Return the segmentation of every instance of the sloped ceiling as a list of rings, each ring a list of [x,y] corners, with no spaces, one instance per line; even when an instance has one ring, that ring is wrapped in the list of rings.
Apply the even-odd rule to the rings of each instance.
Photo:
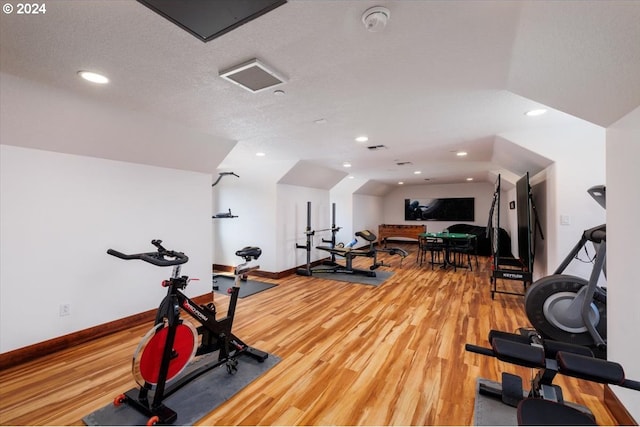
[[[640,4],[634,1],[620,2],[595,1],[579,2],[550,2],[542,1],[523,4],[518,30],[514,42],[510,67],[508,89],[514,92],[603,127],[608,127],[631,111],[640,104],[640,16]]]
[[[306,161],[300,161],[293,166],[278,182],[278,184],[285,184],[306,187],[324,189],[329,190],[347,175],[347,173],[333,169],[322,167]]]
[[[492,171],[514,167],[517,162],[495,149],[521,154],[495,138],[514,129],[548,129],[585,120],[605,127],[640,104],[640,1],[444,1],[294,0],[206,44],[134,0],[59,0],[48,4],[46,15],[34,17],[0,14],[0,71],[128,111],[147,115],[211,136],[211,144],[235,142],[234,152],[266,152],[266,158],[245,157],[246,166],[269,169],[269,162],[295,164],[299,161],[388,185],[462,182],[468,177],[488,181]],[[279,97],[270,90],[252,94],[218,77],[219,71],[252,58],[262,59],[289,77]],[[392,16],[384,32],[368,33],[359,19],[366,8],[379,5],[389,7]],[[108,74],[112,83],[100,88],[81,81],[75,73],[83,68]],[[550,112],[533,120],[522,113],[545,105]],[[370,139],[365,143],[355,143],[354,138],[365,133]],[[68,151],[87,150],[79,140]],[[192,157],[194,171],[202,163],[197,154]],[[385,145],[383,150],[369,151],[367,145]],[[465,159],[454,156],[459,149],[469,152]],[[346,160],[353,165],[347,172],[342,165]]]

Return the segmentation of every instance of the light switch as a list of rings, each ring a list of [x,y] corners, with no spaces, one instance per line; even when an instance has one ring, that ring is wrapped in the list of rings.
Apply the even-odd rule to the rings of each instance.
[[[568,215],[561,215],[560,217],[560,221],[561,225],[570,225],[571,221],[571,217]]]

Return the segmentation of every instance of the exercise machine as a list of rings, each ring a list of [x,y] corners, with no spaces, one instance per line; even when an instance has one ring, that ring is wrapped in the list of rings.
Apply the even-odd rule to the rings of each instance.
[[[216,186],[219,182],[224,176],[234,176],[239,178],[239,175],[238,175],[233,172],[220,172],[218,177],[214,183],[213,182],[212,187]]]
[[[584,231],[578,242],[552,275],[537,280],[525,293],[525,311],[532,325],[543,338],[567,342],[591,347],[597,357],[606,358],[606,336],[607,332],[606,321],[606,288],[597,285],[602,274],[606,275],[606,223]],[[573,260],[577,258],[582,248],[587,252],[587,242],[591,242],[596,250],[592,261],[593,267],[588,280],[575,276],[562,273]],[[597,203],[606,209],[606,186],[600,185],[587,190]]]
[[[500,224],[501,186],[501,178],[499,174],[495,183],[492,204],[490,210],[486,236],[490,239],[492,252],[491,258],[492,264],[491,287],[491,298],[494,299],[496,293],[515,295],[523,296],[533,279],[533,273],[535,254],[536,233],[539,232],[542,241],[544,238],[529,183],[529,176],[528,172],[516,182],[517,216],[517,229],[518,257],[503,256],[500,252],[499,238]],[[519,281],[523,282],[523,293],[516,292],[497,288],[498,279],[503,280]]]
[[[135,351],[132,364],[133,376],[140,387],[117,396],[114,400],[115,405],[127,404],[149,418],[147,425],[174,423],[178,413],[163,404],[164,399],[203,374],[223,364],[231,375],[238,370],[238,356],[246,354],[261,362],[267,359],[268,353],[248,346],[232,333],[232,329],[239,289],[241,276],[260,267],[249,263],[262,255],[259,247],[246,247],[235,252],[246,261],[235,268],[235,283],[229,291],[231,297],[226,317],[216,320],[216,309],[214,304],[198,305],[183,293],[190,281],[189,277],[180,275],[181,266],[190,259],[184,253],[165,249],[161,240],[152,240],[152,244],[158,249],[154,252],[127,254],[111,249],[106,253],[124,260],[139,260],[161,267],[173,266],[172,276],[161,284],[167,288],[167,294],[159,305],[153,327],[143,338]],[[201,358],[204,363],[180,375],[196,357],[212,354],[217,351],[217,358],[213,354],[210,361]],[[189,322],[180,318],[181,308],[200,324],[197,329]]]
[[[306,259],[305,268],[300,268],[296,270],[297,275],[312,276],[311,267],[311,255],[313,243],[313,238],[317,232],[331,231],[331,240],[322,239],[322,243],[330,243],[331,247],[337,246],[336,239],[336,235],[342,227],[336,226],[336,204],[332,202],[332,224],[330,228],[314,230],[311,226],[311,202],[307,201],[307,223],[305,231],[306,241],[304,245],[296,244],[296,249],[305,249],[306,253]],[[331,259],[332,260],[324,263],[328,265],[335,265],[336,263],[335,255],[332,255]]]
[[[521,377],[504,372],[502,374],[502,383],[479,382],[478,394],[502,401],[506,405],[517,408],[518,425],[597,425],[595,418],[588,408],[564,400],[561,387],[552,383],[556,375],[560,374],[605,384],[611,384],[640,391],[640,382],[626,379],[623,367],[618,363],[595,358],[588,348],[571,344],[548,340],[543,343],[532,343],[527,336],[492,330],[489,334],[490,349],[466,343],[465,350],[471,352],[496,358],[502,361],[538,370],[531,381],[531,388],[527,393],[523,389]]]
[[[379,261],[377,257],[380,252],[387,253],[391,255],[399,255],[403,260],[408,254],[404,249],[398,248],[376,248],[374,244],[378,237],[369,230],[363,230],[355,233],[355,236],[363,239],[369,244],[365,248],[358,249],[348,245],[346,246],[341,245],[333,246],[318,246],[315,248],[330,253],[333,260],[337,256],[341,257],[345,259],[345,265],[334,262],[328,266],[310,270],[314,273],[342,273],[364,275],[370,277],[376,277],[375,271],[378,267],[387,265],[383,261]],[[368,270],[353,268],[353,260],[359,257],[363,257],[372,258],[372,263]]]
[[[376,248],[375,243],[377,236],[369,230],[363,230],[355,233],[355,236],[363,239],[367,242],[368,246],[359,249],[355,248],[350,244],[358,240],[356,238],[349,244],[345,246],[339,244],[335,246],[317,246],[316,249],[322,250],[330,253],[333,260],[337,256],[341,257],[345,259],[345,265],[334,262],[326,267],[313,269],[312,273],[338,273],[357,274],[372,277],[376,277],[375,270],[381,266],[388,266],[384,262],[378,260],[378,253],[387,253],[391,255],[397,255],[401,257],[401,262],[408,254],[404,249],[398,248]],[[359,257],[366,257],[372,259],[372,263],[368,270],[353,268],[353,260]]]
[[[306,249],[306,263],[304,268],[299,268],[295,271],[298,275],[311,276],[315,273],[340,273],[364,275],[370,277],[376,277],[375,269],[386,264],[377,260],[377,253],[382,252],[392,255],[399,255],[403,259],[409,254],[401,248],[376,248],[375,243],[377,236],[369,230],[357,231],[353,240],[345,245],[344,243],[336,243],[336,234],[342,228],[336,226],[336,204],[332,203],[332,223],[331,228],[316,230],[311,229],[311,202],[307,202],[307,225],[305,230],[306,240],[304,245],[296,244],[296,249]],[[323,243],[329,244],[314,247],[330,254],[330,260],[322,262],[321,266],[312,269],[311,254],[313,243],[313,237],[316,232],[331,231],[331,240],[322,239]],[[366,270],[353,267],[353,260],[358,257],[365,257],[373,259],[372,265]],[[361,248],[354,247],[358,242],[357,237],[364,239],[368,246]],[[345,264],[337,263],[337,257],[345,258]]]

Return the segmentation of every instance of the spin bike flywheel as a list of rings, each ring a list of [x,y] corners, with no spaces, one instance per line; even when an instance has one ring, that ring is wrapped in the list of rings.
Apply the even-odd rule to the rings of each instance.
[[[165,324],[159,323],[154,326],[143,338],[135,351],[132,363],[132,373],[137,383],[142,387],[145,382],[154,385],[158,383],[160,367],[167,337],[168,329]],[[182,372],[195,355],[198,344],[198,335],[196,330],[191,323],[184,321],[176,327],[176,333],[172,350],[172,354],[168,369],[166,381],[170,381]]]
[[[545,338],[580,345],[594,345],[594,340],[586,327],[581,314],[581,304],[576,299],[581,288],[586,287],[588,283],[585,279],[571,275],[557,274],[542,278],[531,285],[525,295],[525,308],[527,316],[535,329]],[[588,319],[602,337],[606,337],[606,303],[599,298],[593,298],[590,304]]]

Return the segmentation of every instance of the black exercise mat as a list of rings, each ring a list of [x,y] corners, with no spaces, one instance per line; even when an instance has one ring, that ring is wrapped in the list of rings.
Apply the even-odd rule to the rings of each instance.
[[[260,362],[247,355],[242,354],[238,358],[238,371],[232,375],[228,373],[224,364],[202,375],[189,383],[164,400],[164,405],[177,412],[178,418],[173,425],[193,425],[200,419],[229,399],[235,394],[278,363],[281,359],[271,353],[264,362]],[[117,407],[112,403],[82,418],[87,426],[100,425],[145,425],[149,417],[142,414],[125,403]],[[217,352],[205,357],[206,358],[217,357]],[[197,363],[207,362],[205,360],[201,360]]]
[[[484,384],[493,387],[501,387],[501,383],[482,378],[478,378],[476,382],[476,396],[474,408],[474,426],[513,426],[517,425],[517,409],[502,403],[501,399],[480,394],[479,389],[480,384]],[[564,404],[584,412],[589,410],[586,407],[570,402],[565,401]],[[528,390],[523,390],[523,397],[527,397],[529,392]]]
[[[239,293],[238,295],[240,299],[258,293],[276,286],[276,284],[263,282],[247,279],[246,281],[242,281],[240,287]],[[214,286],[219,287],[214,292],[226,295],[228,295],[227,290],[234,285],[234,277],[232,276],[216,275],[213,280],[215,280]]]
[[[374,286],[379,286],[394,274],[392,271],[375,270],[376,277],[369,277],[361,274],[339,273],[315,272],[313,267],[311,269],[312,273],[312,277],[322,278],[332,280],[349,282],[369,285]],[[326,266],[317,266],[316,269],[326,268]]]
[[[499,399],[482,395],[478,392],[479,386],[482,383],[493,386],[500,386],[500,383],[485,379],[479,378],[476,383],[476,396],[474,408],[474,426],[513,426],[517,425],[517,418],[516,409],[505,404]]]

